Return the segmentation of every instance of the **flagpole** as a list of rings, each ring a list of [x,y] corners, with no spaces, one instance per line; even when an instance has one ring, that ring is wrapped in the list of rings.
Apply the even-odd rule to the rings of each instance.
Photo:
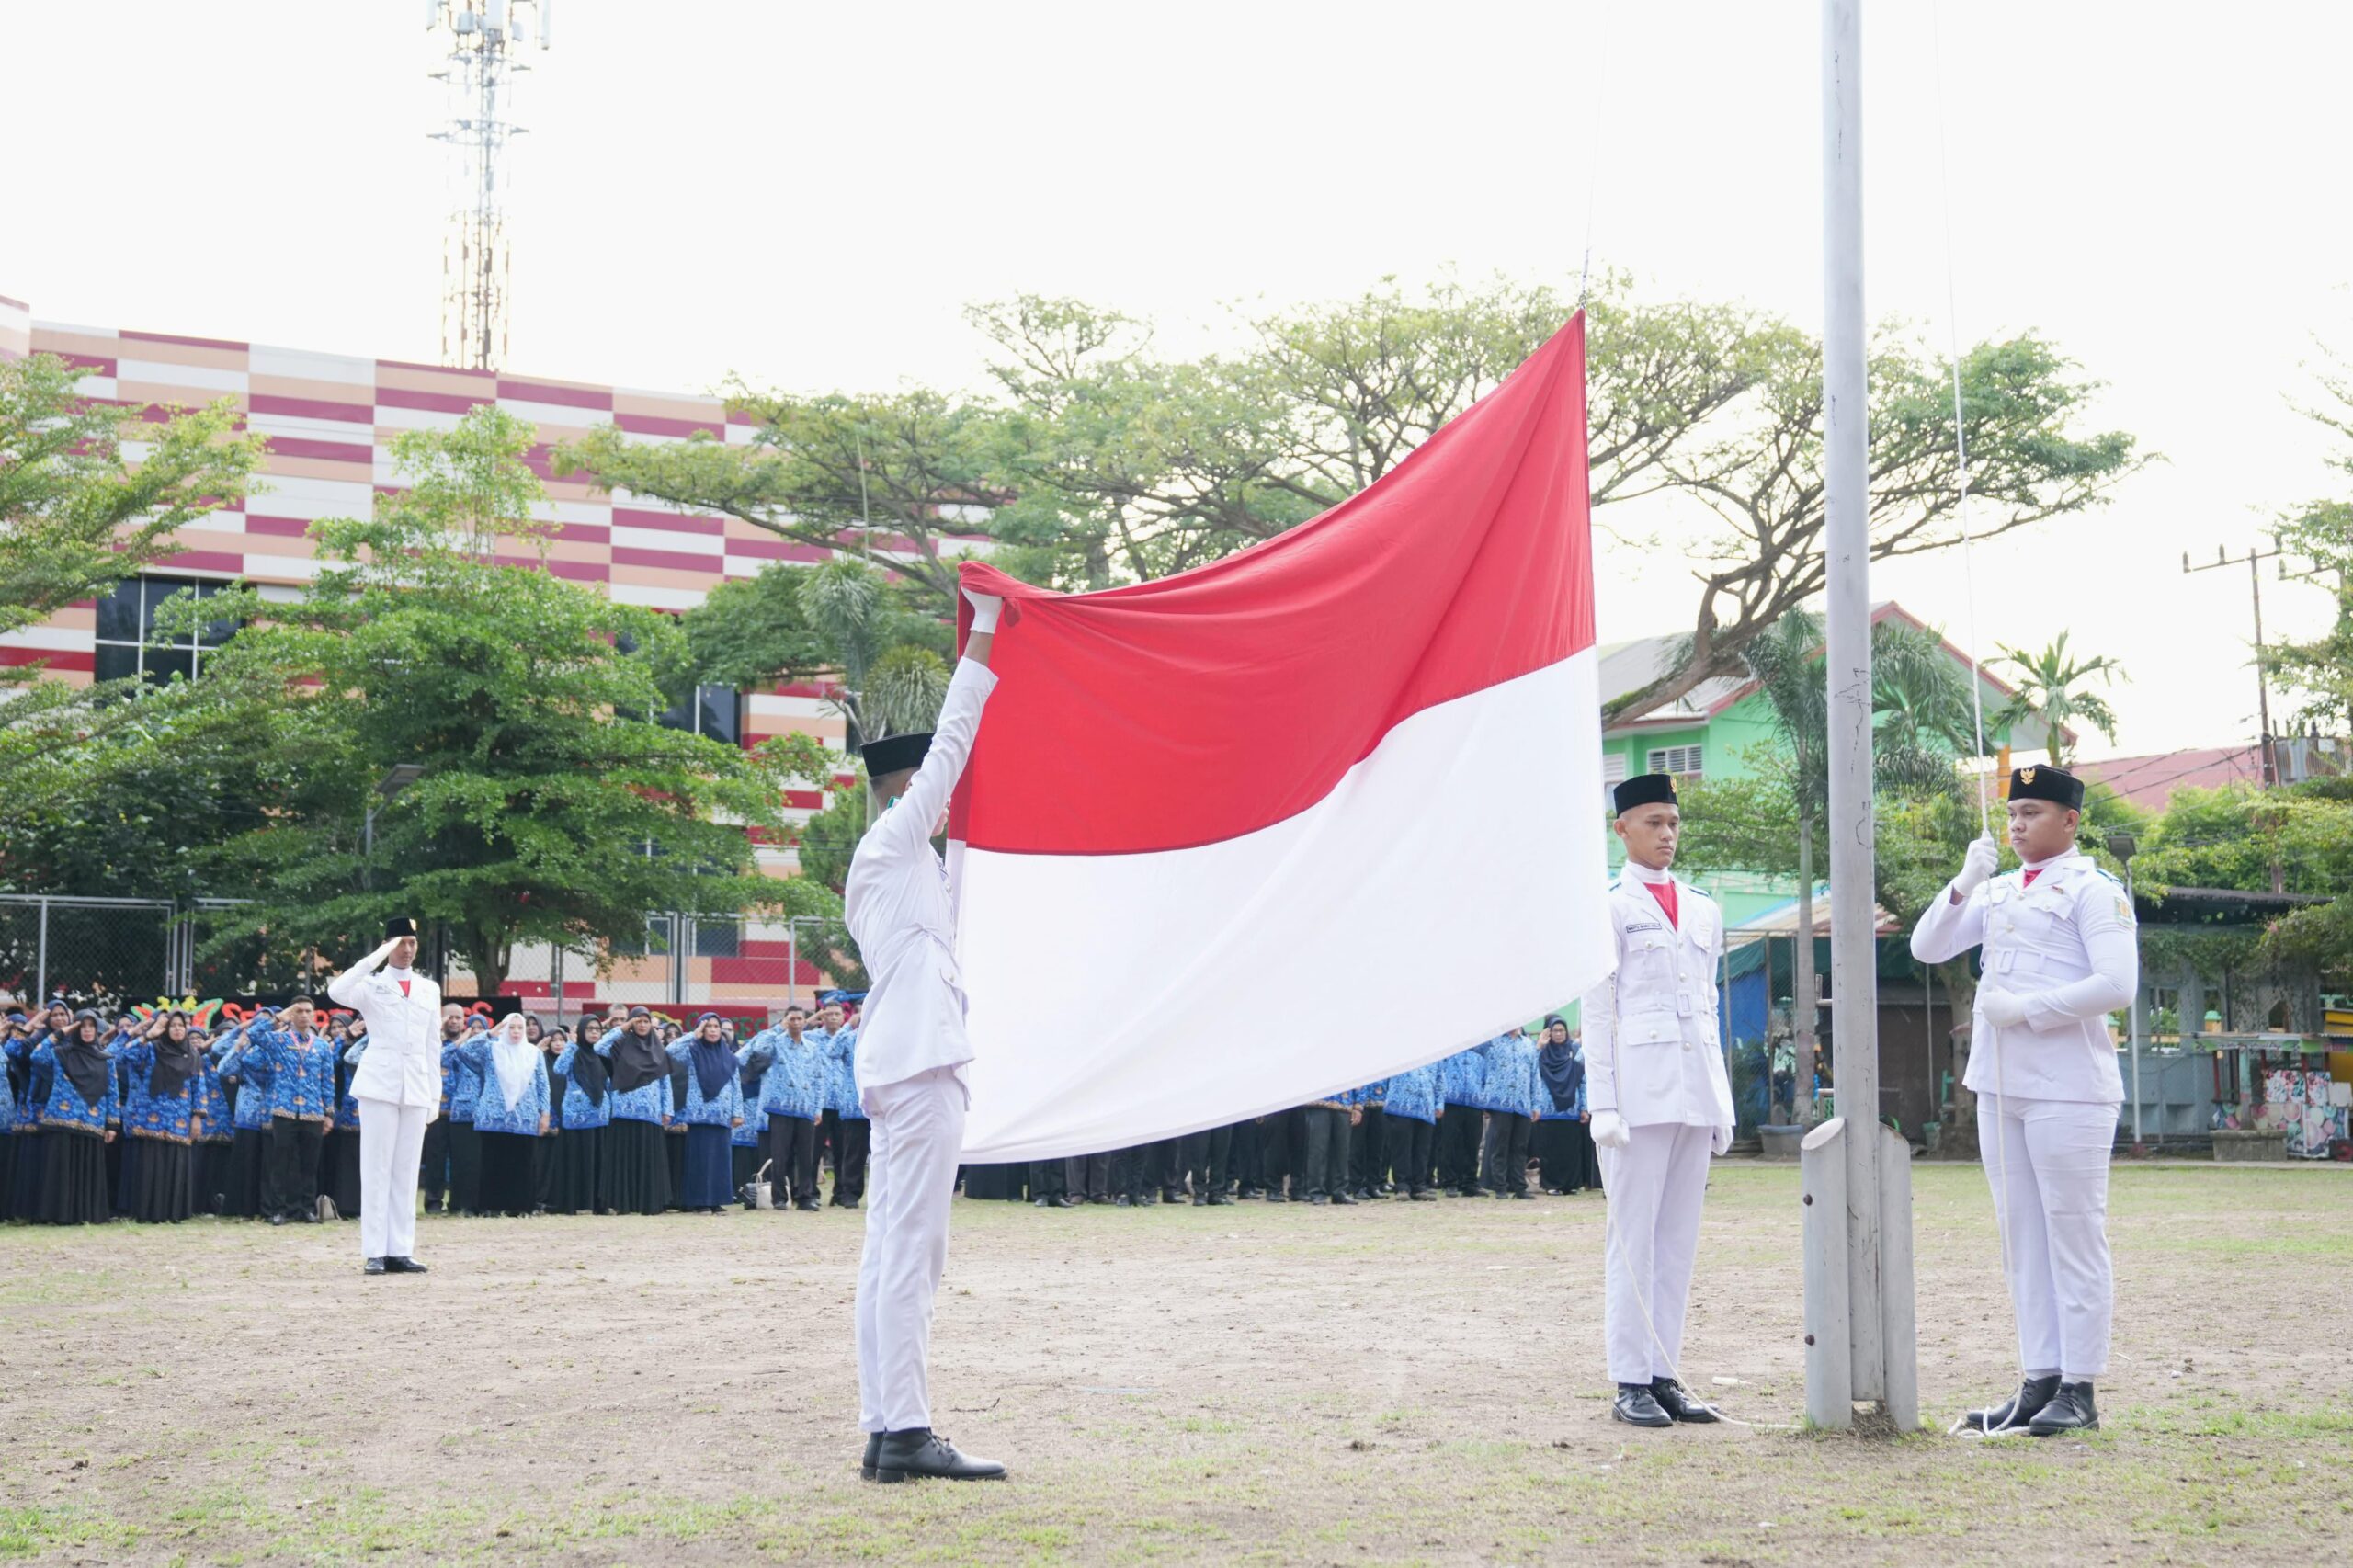
[[[1845,1222],[1844,1317],[1850,1335],[1851,1402],[1883,1411],[1902,1431],[1917,1426],[1907,1206],[1883,1201],[1908,1193],[1909,1144],[1881,1127],[1877,1022],[1868,439],[1868,344],[1864,314],[1861,174],[1860,0],[1823,0],[1823,51],[1824,306],[1824,353],[1826,592],[1826,678],[1828,683],[1831,958],[1836,1099],[1843,1122]],[[1838,1269],[1816,1271],[1835,1288]]]

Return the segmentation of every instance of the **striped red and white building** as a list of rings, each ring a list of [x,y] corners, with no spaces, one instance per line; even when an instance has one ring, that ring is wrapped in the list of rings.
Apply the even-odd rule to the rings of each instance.
[[[191,584],[198,592],[241,578],[289,598],[319,570],[307,529],[319,517],[365,516],[378,488],[393,483],[389,441],[404,430],[452,428],[471,408],[492,403],[538,427],[531,462],[546,484],[542,519],[557,526],[547,569],[574,581],[598,585],[616,601],[675,612],[695,607],[723,578],[751,576],[775,562],[816,562],[824,552],[733,518],[691,513],[643,496],[611,497],[578,479],[554,478],[545,461],[552,446],[609,424],[645,442],[680,441],[698,433],[748,445],[752,426],[714,398],[144,330],[38,320],[28,303],[0,295],[0,358],[54,353],[83,369],[83,392],[136,409],[233,401],[249,430],[270,440],[260,480],[242,507],[212,512],[175,536],[180,550],[108,601],[76,604],[42,624],[0,637],[0,669],[42,664],[47,677],[79,684],[168,666],[200,675],[203,646],[162,652],[142,646],[153,604]],[[846,732],[814,687],[737,692],[707,687],[674,722],[747,745],[798,731],[839,748]],[[755,1001],[785,994],[784,938],[748,922],[734,952],[691,956],[686,997],[637,997],[643,985],[623,979],[614,1000]],[[780,877],[798,869],[791,845],[758,845],[761,869]],[[796,824],[824,806],[823,791],[809,789],[788,801]],[[817,976],[806,964],[793,987],[803,997]],[[574,975],[567,1003],[587,977]]]

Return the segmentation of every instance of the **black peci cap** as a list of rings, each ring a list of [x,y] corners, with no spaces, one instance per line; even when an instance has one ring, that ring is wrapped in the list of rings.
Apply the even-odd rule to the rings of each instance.
[[[1672,775],[1654,773],[1634,777],[1615,786],[1613,793],[1614,812],[1620,815],[1638,807],[1658,803],[1677,804],[1674,779]]]
[[[2082,781],[2062,769],[2048,765],[2015,769],[2011,776],[2007,800],[2040,800],[2050,801],[2070,810],[2081,811],[2085,791]]]
[[[917,767],[925,759],[933,738],[931,732],[891,735],[866,744],[859,749],[870,779]]]
[[[385,937],[389,939],[417,937],[419,933],[416,921],[413,917],[396,916],[387,920],[385,926]]]

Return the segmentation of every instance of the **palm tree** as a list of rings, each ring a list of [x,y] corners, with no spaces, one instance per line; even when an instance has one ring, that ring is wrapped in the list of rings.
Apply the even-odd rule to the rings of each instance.
[[[826,701],[847,722],[847,745],[853,753],[864,741],[932,726],[944,696],[949,673],[944,661],[928,648],[900,641],[908,616],[892,603],[881,573],[862,562],[845,555],[808,568],[797,586],[801,614],[833,652],[840,673],[840,687]]]
[[[1828,692],[1821,619],[1802,608],[1786,613],[1743,650],[1742,660],[1768,706],[1790,765],[1789,784],[1796,817],[1798,888],[1792,1017],[1798,1053],[1792,1113],[1802,1125],[1814,1118],[1810,1067],[1816,1040],[1813,941],[1814,831],[1827,809]],[[1874,783],[1911,793],[1956,789],[1956,759],[1975,751],[1967,679],[1935,633],[1891,619],[1874,623],[1872,634]]]
[[[2095,676],[2104,687],[2124,674],[2120,662],[2106,655],[2078,661],[2068,654],[2068,633],[2063,632],[2038,654],[2005,646],[1995,665],[2007,665],[2015,673],[2017,693],[1995,718],[1996,726],[2033,722],[2045,730],[2047,752],[2053,767],[2067,767],[2065,727],[2079,721],[2114,744],[2118,723],[2113,709],[2097,693],[2086,689]]]

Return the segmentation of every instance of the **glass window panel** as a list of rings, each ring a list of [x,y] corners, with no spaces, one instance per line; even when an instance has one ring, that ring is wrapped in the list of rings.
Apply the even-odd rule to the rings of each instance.
[[[695,956],[708,959],[738,957],[741,949],[741,925],[733,920],[697,921],[695,931]]]
[[[133,676],[138,673],[138,658],[140,651],[135,644],[122,642],[102,643],[96,646],[95,673],[97,679],[103,681],[118,680]]]
[[[164,686],[176,676],[184,680],[193,680],[195,653],[191,649],[149,647],[143,651],[144,678],[149,685]]]
[[[700,712],[699,733],[711,738],[736,744],[741,739],[740,694],[727,686],[707,685],[699,688]]]
[[[150,639],[154,635],[158,613],[165,603],[183,595],[192,594],[194,585],[181,582],[150,581],[147,585],[145,609],[142,626],[142,633]],[[185,642],[187,637],[183,634],[173,640]]]
[[[142,633],[141,602],[142,585],[137,578],[117,584],[112,592],[98,598],[97,605],[97,637],[103,641],[134,642],[140,640]]]

